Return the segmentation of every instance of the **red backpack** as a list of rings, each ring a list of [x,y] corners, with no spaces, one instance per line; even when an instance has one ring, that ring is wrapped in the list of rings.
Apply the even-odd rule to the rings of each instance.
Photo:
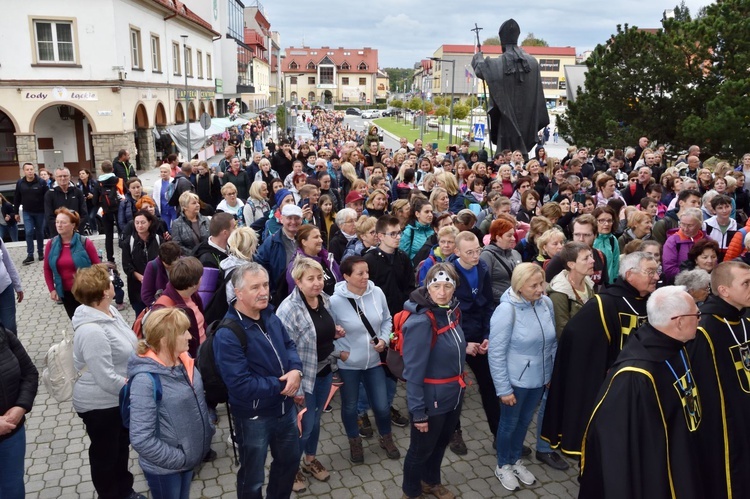
[[[386,363],[388,368],[392,374],[402,380],[404,380],[403,376],[404,364],[402,351],[404,338],[403,325],[412,313],[406,310],[402,310],[393,316],[393,328],[394,328],[386,358]],[[456,309],[455,319],[442,328],[438,328],[435,316],[431,310],[427,310],[425,314],[429,319],[432,325],[432,336],[430,349],[434,348],[439,335],[449,330],[458,326],[461,314],[459,309]]]

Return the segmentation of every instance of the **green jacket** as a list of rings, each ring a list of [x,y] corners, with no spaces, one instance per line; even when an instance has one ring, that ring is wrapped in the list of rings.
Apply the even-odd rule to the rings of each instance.
[[[559,340],[564,327],[572,317],[578,313],[585,303],[581,298],[576,295],[568,278],[569,273],[568,270],[564,270],[553,278],[548,286],[547,293],[553,304],[554,308],[555,326],[557,338]],[[589,277],[585,277],[584,282],[587,292],[586,296],[587,300],[593,297],[594,293],[593,286],[593,282]]]

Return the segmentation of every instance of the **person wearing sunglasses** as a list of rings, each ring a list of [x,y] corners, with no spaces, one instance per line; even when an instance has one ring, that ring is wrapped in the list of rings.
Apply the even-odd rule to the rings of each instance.
[[[719,495],[719,489],[704,489],[704,456],[698,453],[695,444],[695,433],[706,423],[701,421],[706,409],[703,397],[708,389],[695,378],[699,366],[690,360],[685,344],[694,339],[701,314],[691,296],[680,286],[666,286],[652,293],[647,302],[648,322],[633,333],[607,375],[589,423],[582,451],[579,498],[635,497],[645,490],[652,497],[706,497]]]
[[[644,252],[634,252],[623,257],[619,265],[619,277],[614,283],[586,302],[564,327],[560,336],[542,427],[541,437],[550,443],[552,449],[560,450],[569,457],[580,458],[581,446],[588,420],[595,406],[596,398],[602,383],[621,350],[627,343],[632,333],[647,321],[646,300],[654,291],[659,280],[658,261],[651,255]]]

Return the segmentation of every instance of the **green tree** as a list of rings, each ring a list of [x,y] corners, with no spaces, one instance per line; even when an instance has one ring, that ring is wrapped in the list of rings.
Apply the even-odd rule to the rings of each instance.
[[[465,104],[470,107],[471,110],[479,105],[479,101],[477,97],[472,95],[471,95],[465,100]]]
[[[463,120],[469,115],[470,109],[467,105],[463,104],[454,104],[453,113],[454,119],[459,120]]]
[[[286,118],[285,113],[285,108],[283,103],[282,105],[278,106],[276,110],[276,120],[279,130],[285,131],[283,133],[285,134],[286,127],[285,118]]]
[[[414,68],[386,68],[382,71],[384,71],[388,74],[389,78],[389,86],[391,92],[395,92],[397,84],[399,86],[399,90],[403,90],[406,81],[411,81],[414,73]]]
[[[407,104],[408,109],[415,111],[421,110],[423,105],[423,100],[419,97],[412,97]]]
[[[394,108],[400,110],[404,108],[406,104],[401,100],[399,99],[395,99],[391,101],[390,105]],[[399,118],[398,114],[397,113],[396,118],[397,122]]]
[[[482,42],[482,45],[500,46],[501,44],[500,40],[498,36],[494,36],[486,39]]]
[[[435,96],[434,98],[433,96],[433,104],[437,106],[441,106],[443,105],[445,101],[443,97],[439,96]]]
[[[434,104],[432,102],[428,101],[424,101],[424,110],[426,114],[428,114],[432,112],[434,108]]]
[[[449,116],[449,110],[448,106],[444,105],[439,105],[436,109],[434,114],[439,117]]]
[[[529,32],[525,39],[521,42],[521,46],[530,46],[549,47],[548,43],[543,39],[535,37],[534,32]]]

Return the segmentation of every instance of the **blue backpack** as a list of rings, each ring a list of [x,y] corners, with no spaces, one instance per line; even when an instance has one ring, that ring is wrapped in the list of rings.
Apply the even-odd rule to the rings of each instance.
[[[133,380],[137,374],[128,379],[127,383],[121,390],[119,394],[119,406],[122,423],[124,427],[129,428],[130,424],[130,412],[131,400],[130,402],[131,387]],[[160,431],[158,413],[158,409],[163,393],[159,375],[149,372],[148,375],[152,378],[153,388],[153,397],[157,407],[156,430],[157,439],[160,435]]]

